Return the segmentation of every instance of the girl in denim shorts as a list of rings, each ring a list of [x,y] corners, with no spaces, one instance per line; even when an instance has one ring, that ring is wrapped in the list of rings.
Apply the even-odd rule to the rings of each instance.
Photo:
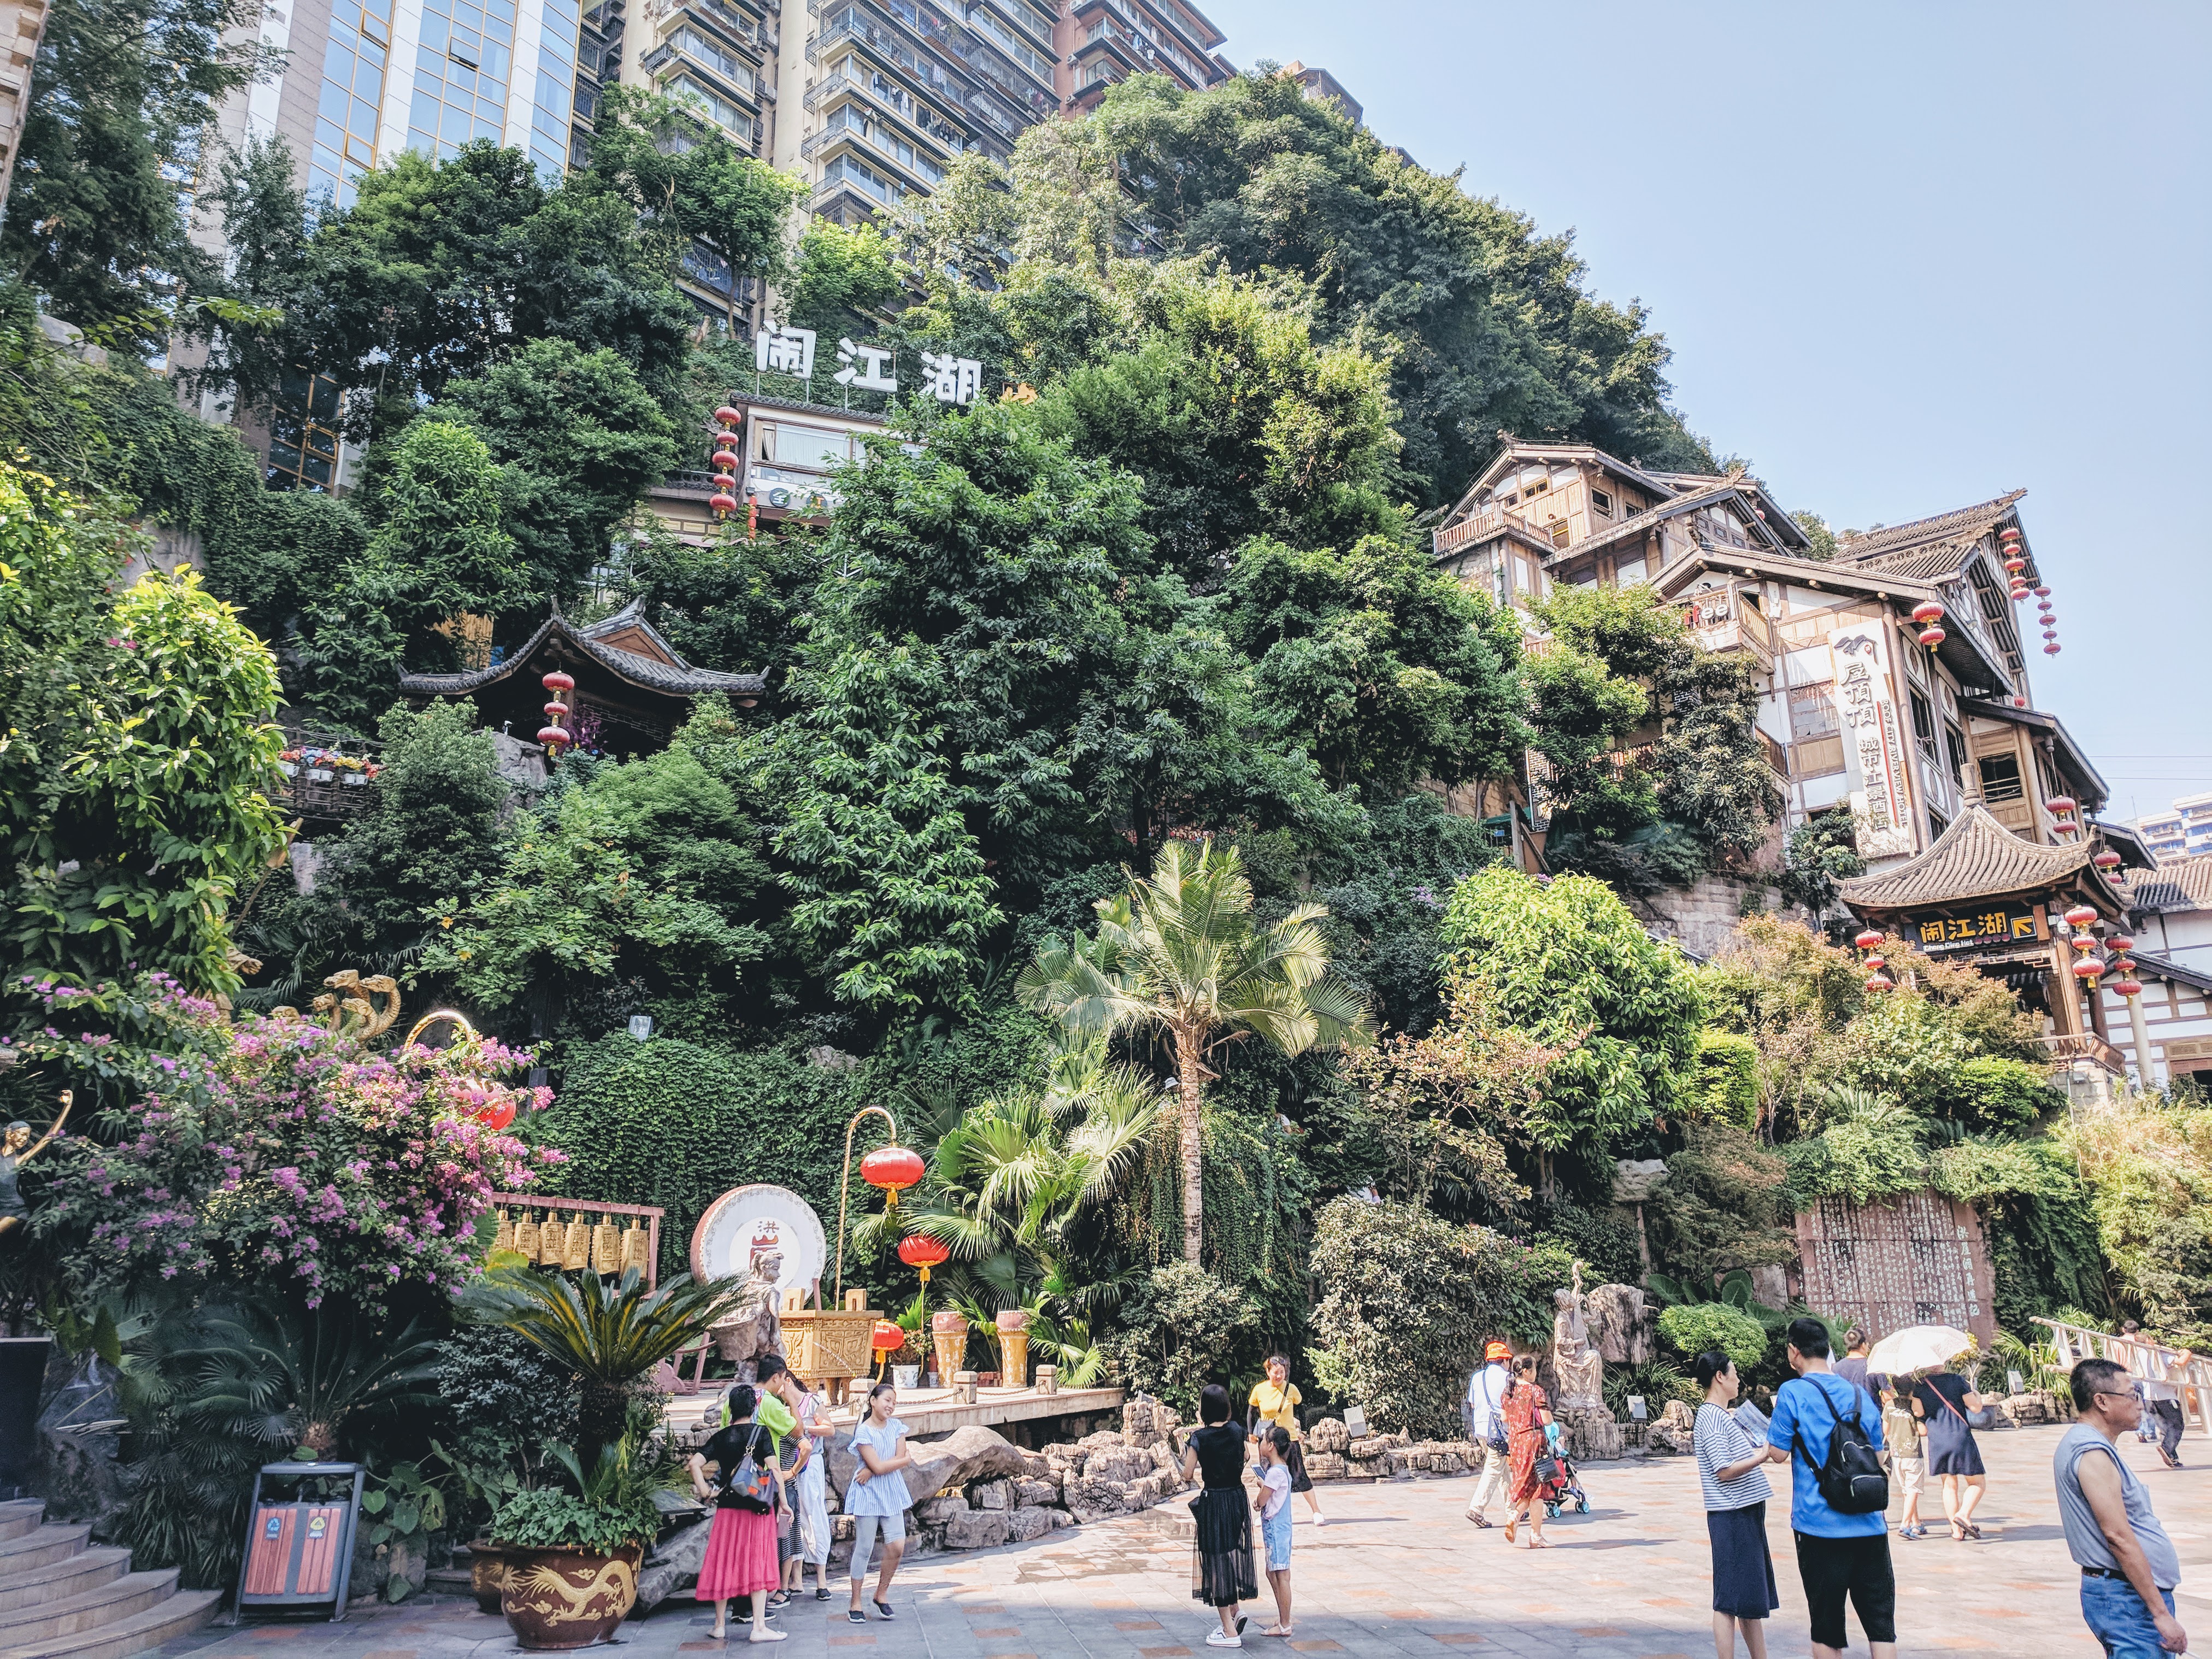
[[[1267,1577],[1277,1606],[1277,1623],[1262,1632],[1269,1636],[1289,1638],[1292,1630],[1290,1571],[1292,1532],[1291,1455],[1293,1443],[1289,1431],[1278,1425],[1258,1436],[1260,1453],[1260,1488],[1254,1502],[1260,1513],[1266,1557]]]

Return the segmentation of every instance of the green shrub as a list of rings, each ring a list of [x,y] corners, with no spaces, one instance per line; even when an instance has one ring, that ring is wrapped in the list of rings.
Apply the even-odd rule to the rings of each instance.
[[[1741,1372],[1748,1372],[1764,1356],[1769,1343],[1766,1330],[1759,1320],[1723,1302],[1675,1305],[1662,1310],[1658,1322],[1659,1332],[1669,1345],[1691,1359],[1709,1350],[1718,1349],[1727,1353]]]
[[[641,1495],[619,1502],[594,1502],[555,1487],[525,1489],[501,1504],[490,1528],[493,1541],[513,1547],[538,1548],[572,1546],[609,1554],[631,1543],[649,1542],[658,1535],[660,1515],[650,1496]]]
[[[2029,1129],[2041,1118],[2063,1109],[2066,1097],[2050,1083],[2042,1067],[2015,1060],[1982,1056],[1962,1062],[1939,1089],[1931,1103],[1935,1111],[1973,1130],[2002,1131]]]
[[[1312,1271],[1322,1294],[1313,1319],[1318,1346],[1312,1356],[1316,1378],[1339,1397],[1362,1406],[1376,1427],[1425,1437],[1454,1437],[1461,1431],[1457,1404],[1487,1338],[1507,1334],[1535,1340],[1550,1328],[1549,1285],[1540,1284],[1536,1255],[1487,1227],[1455,1225],[1416,1206],[1346,1197],[1328,1204],[1316,1216]]]
[[[1685,1103],[1706,1121],[1725,1122],[1749,1133],[1758,1127],[1760,1100],[1758,1046],[1749,1036],[1708,1029],[1700,1036],[1696,1077],[1685,1093]]]
[[[577,1432],[578,1393],[575,1382],[523,1338],[501,1326],[463,1324],[439,1344],[434,1376],[439,1397],[451,1419],[438,1434],[439,1443],[459,1461],[486,1474],[520,1463],[530,1469],[539,1466],[548,1443],[574,1443]]]
[[[1114,1356],[1130,1387],[1159,1397],[1188,1420],[1195,1422],[1200,1389],[1212,1382],[1232,1384],[1256,1356],[1243,1355],[1260,1325],[1261,1310],[1250,1297],[1191,1263],[1178,1261],[1154,1269],[1144,1288],[1126,1309],[1123,1327],[1111,1344]]]
[[[580,1049],[556,1104],[538,1119],[544,1142],[565,1150],[570,1161],[554,1169],[544,1188],[552,1195],[663,1206],[659,1267],[663,1278],[687,1270],[688,1240],[702,1212],[721,1193],[744,1183],[771,1182],[790,1188],[812,1205],[834,1234],[844,1130],[852,1114],[875,1097],[867,1070],[834,1071],[781,1053],[724,1053],[659,1036],[642,1042],[616,1032]],[[859,1264],[848,1256],[848,1279]]]

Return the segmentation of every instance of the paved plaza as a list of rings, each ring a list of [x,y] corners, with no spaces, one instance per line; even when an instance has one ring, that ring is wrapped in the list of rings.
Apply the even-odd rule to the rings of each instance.
[[[1552,1523],[1548,1551],[1516,1550],[1463,1519],[1472,1479],[1322,1487],[1331,1523],[1316,1530],[1300,1518],[1294,1557],[1296,1635],[1287,1643],[1259,1636],[1273,1604],[1256,1606],[1245,1650],[1429,1656],[1455,1652],[1613,1659],[1711,1656],[1708,1546],[1693,1462],[1675,1457],[1585,1468],[1593,1511]],[[895,1623],[848,1624],[841,1580],[835,1604],[798,1601],[775,1621],[791,1636],[775,1650],[790,1659],[850,1653],[856,1659],[1177,1658],[1202,1653],[1211,1615],[1191,1601],[1188,1515],[1177,1498],[1152,1511],[987,1552],[922,1557],[894,1585]],[[1900,1649],[1905,1654],[1954,1651],[2091,1659],[2100,1652],[2079,1620],[2076,1571],[2066,1556],[2048,1471],[2057,1428],[1984,1435],[1991,1487],[1980,1515],[1985,1541],[1956,1545],[1940,1531],[1917,1542],[1892,1541],[1898,1568]],[[209,1629],[161,1650],[167,1659],[248,1659],[280,1648],[287,1659],[476,1659],[516,1651],[503,1620],[458,1600],[442,1599],[352,1613],[344,1623]],[[2122,1444],[2179,1543],[2185,1574],[2179,1617],[2212,1652],[2212,1453],[2193,1435],[2182,1451],[2205,1455],[2205,1466],[2171,1473],[2130,1436]],[[708,1615],[687,1601],[622,1627],[629,1659],[716,1652]],[[1770,1508],[1769,1526],[1784,1606],[1769,1625],[1776,1659],[1809,1651],[1784,1498]]]

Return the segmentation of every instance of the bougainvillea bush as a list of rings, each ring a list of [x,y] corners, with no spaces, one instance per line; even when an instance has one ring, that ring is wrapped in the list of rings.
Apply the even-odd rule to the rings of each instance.
[[[295,1015],[236,1017],[155,974],[128,987],[104,985],[88,993],[38,981],[24,987],[47,1006],[49,1024],[15,1045],[32,1065],[85,1078],[100,1096],[82,1130],[57,1142],[40,1164],[45,1200],[34,1206],[34,1232],[66,1267],[73,1293],[90,1299],[188,1275],[294,1291],[310,1309],[334,1297],[378,1313],[403,1282],[453,1291],[476,1270],[476,1224],[496,1192],[526,1189],[561,1152],[533,1148],[501,1127],[505,1107],[547,1104],[550,1091],[515,1090],[500,1082],[528,1060],[489,1039],[393,1054]]]

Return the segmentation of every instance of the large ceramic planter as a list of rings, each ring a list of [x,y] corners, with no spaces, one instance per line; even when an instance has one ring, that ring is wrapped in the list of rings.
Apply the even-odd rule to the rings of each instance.
[[[969,1328],[969,1322],[966,1314],[955,1310],[945,1310],[931,1316],[931,1334],[938,1373],[941,1378],[949,1381],[956,1372],[964,1369]]]
[[[481,1539],[470,1543],[471,1591],[482,1612],[496,1614],[502,1611],[501,1592],[507,1572],[507,1547]]]
[[[1019,1388],[1026,1383],[1029,1314],[1021,1309],[998,1312],[995,1321],[998,1340],[1001,1356],[1001,1370],[1006,1385]]]
[[[611,1555],[575,1547],[529,1548],[505,1546],[506,1573],[501,1589],[501,1609],[522,1650],[532,1651],[560,1651],[584,1647],[610,1636],[635,1605],[643,1547],[633,1544]]]

